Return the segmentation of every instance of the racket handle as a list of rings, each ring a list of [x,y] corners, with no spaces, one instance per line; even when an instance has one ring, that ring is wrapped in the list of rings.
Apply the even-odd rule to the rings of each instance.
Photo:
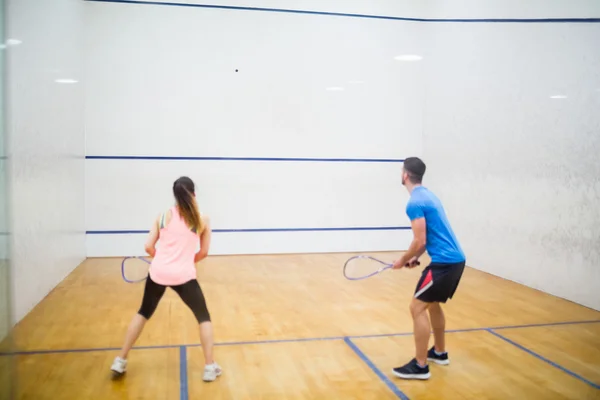
[[[421,264],[420,261],[418,261],[414,264],[418,266],[422,265]],[[406,267],[410,266],[410,263],[406,263],[405,266]]]

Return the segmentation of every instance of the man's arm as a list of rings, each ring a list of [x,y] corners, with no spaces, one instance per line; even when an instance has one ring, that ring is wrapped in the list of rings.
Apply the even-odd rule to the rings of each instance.
[[[414,256],[415,260],[419,259],[426,251],[426,246],[422,246],[424,247],[419,251],[418,251],[416,255]]]
[[[420,217],[411,221],[412,228],[414,237],[412,242],[408,249],[400,259],[395,262],[393,268],[395,269],[403,267],[410,261],[414,258],[418,258],[425,252],[426,248],[426,222],[424,217]]]
[[[423,205],[416,201],[409,201],[406,211],[408,216],[411,221],[411,225],[413,233],[413,241],[404,255],[394,263],[393,268],[396,269],[401,268],[411,261],[414,261],[426,251],[426,220]]]

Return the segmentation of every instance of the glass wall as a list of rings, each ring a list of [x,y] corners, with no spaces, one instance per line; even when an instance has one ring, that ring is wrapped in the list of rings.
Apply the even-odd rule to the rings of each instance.
[[[14,357],[8,355],[13,349],[12,339],[9,334],[11,326],[11,294],[9,253],[8,216],[7,170],[6,143],[5,95],[6,81],[5,63],[6,59],[5,16],[5,0],[0,0],[0,400],[12,399],[15,388],[15,373],[13,375]]]

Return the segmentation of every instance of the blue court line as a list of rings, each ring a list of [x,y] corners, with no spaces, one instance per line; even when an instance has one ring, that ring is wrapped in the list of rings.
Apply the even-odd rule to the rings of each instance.
[[[284,9],[257,7],[231,6],[222,5],[196,4],[170,2],[148,1],[128,0],[85,0],[91,2],[115,3],[145,5],[168,6],[229,10],[284,13],[328,16],[354,18],[390,20],[416,22],[439,22],[492,23],[596,23],[600,22],[600,18],[473,18],[469,19],[461,18],[445,18],[440,19],[432,18],[418,18],[363,14],[304,10],[292,9]]]
[[[411,226],[390,226],[388,227],[334,227],[326,228],[328,227],[318,228],[319,227],[311,228],[259,228],[237,229],[213,229],[212,233],[234,233],[243,232],[247,233],[252,232],[299,232],[308,231],[312,232],[317,231],[378,231],[401,230],[410,230]],[[108,235],[121,234],[147,234],[149,230],[88,230],[85,234],[93,234],[97,235],[102,234]]]
[[[157,160],[210,161],[277,161],[300,162],[351,162],[374,163],[403,163],[405,159],[384,159],[362,158],[309,158],[287,157],[225,157],[207,156],[205,157],[195,156],[115,156],[108,155],[106,156],[100,156],[86,155],[85,159],[102,160]]]
[[[218,342],[213,345],[218,346],[251,345],[256,344],[288,343],[297,342],[326,341],[344,340],[344,338],[355,339],[361,339],[385,337],[408,336],[414,335],[412,331],[411,332],[380,334],[354,335],[323,337],[303,338],[281,339],[270,339],[250,341]],[[486,331],[492,329],[513,329],[537,327],[567,325],[600,323],[600,320],[589,320],[587,321],[557,322],[551,323],[544,323],[514,326],[488,327],[447,330],[446,333],[455,333],[479,331]],[[66,349],[31,350],[27,351],[5,352],[0,353],[0,356],[15,355],[31,355],[61,353],[95,352],[98,351],[115,351],[120,350],[120,347],[106,347],[104,348]],[[182,346],[189,347],[196,347],[201,346],[200,342],[199,343],[185,344],[161,345],[139,346],[132,347],[134,350],[167,349],[178,348]]]
[[[186,346],[179,346],[180,353],[180,400],[188,400],[188,387],[187,364],[187,353]]]
[[[403,400],[410,400],[397,386],[393,384],[387,376],[378,368],[374,364],[360,349],[357,345],[353,343],[351,339],[345,336],[344,341],[358,356],[362,361],[366,363],[369,367],[386,385],[397,397]]]
[[[310,342],[313,341],[328,341],[343,340],[344,336],[336,336],[332,337],[301,338],[285,339],[270,339],[250,341],[246,341],[224,342],[214,343],[215,347],[225,346],[248,345],[262,344],[285,343]],[[19,355],[37,355],[50,354],[73,353],[78,353],[102,351],[115,351],[120,350],[120,347],[106,347],[102,348],[65,349],[55,349],[22,351],[12,352],[0,352],[0,356]],[[132,350],[173,349],[183,347],[200,347],[202,343],[193,343],[191,344],[156,345],[142,346],[134,346]]]
[[[404,394],[383,375],[350,339],[357,339],[404,336],[412,336],[412,332],[390,334],[377,334],[346,336],[266,340],[256,341],[244,341],[215,343],[215,346],[250,345],[256,344],[289,343],[320,341],[329,341],[344,340],[369,366],[399,398],[407,398]],[[494,331],[494,329],[516,329],[534,327],[572,325],[579,324],[600,323],[600,320],[590,320],[588,321],[576,321],[507,326],[502,326],[494,328],[471,328],[447,330],[446,333],[454,333],[480,331],[486,331],[519,348],[599,390],[600,386],[526,348]],[[135,346],[132,350],[157,349],[165,349],[180,348],[180,371],[186,370],[185,377],[180,372],[181,392],[181,398],[187,400],[187,359],[183,357],[183,353],[187,347],[197,347],[202,345],[201,344],[175,345]],[[117,351],[121,348],[114,347],[108,348],[68,349],[23,351],[0,353],[0,356],[31,355],[88,352],[103,351]]]
[[[591,320],[587,321],[583,321],[563,322],[548,323],[532,324],[519,325],[505,326],[501,326],[486,328],[488,329],[497,330],[508,329],[527,328],[536,327],[553,326],[568,325],[585,324],[596,323],[600,323],[600,320]]]
[[[54,349],[38,350],[25,351],[7,352],[0,352],[0,356],[21,355],[35,355],[54,354],[77,353],[93,352],[112,351],[117,351],[121,349],[120,347],[106,347],[102,348],[93,348],[71,349]],[[189,346],[187,345],[182,345],[179,344],[175,345],[162,345],[140,346],[136,346],[132,348],[135,350],[169,349],[178,348],[181,346]]]
[[[227,342],[223,342],[214,345],[216,346],[221,346],[244,345],[262,344],[279,343],[303,342],[322,341],[328,341],[343,340],[345,336],[335,336],[331,337],[324,337],[308,338],[286,339],[267,339],[260,341],[249,341]],[[191,346],[199,346],[202,344],[195,344]]]
[[[570,370],[542,356],[527,348],[504,336],[496,332],[491,329],[485,329],[490,333],[503,340],[528,353],[533,356],[564,372],[585,383],[597,389],[600,389],[600,385],[594,383],[581,376]]]
[[[559,322],[545,323],[529,324],[505,326],[490,327],[484,328],[472,328],[452,329],[446,330],[446,333],[456,333],[467,332],[482,331],[491,329],[495,330],[508,329],[515,329],[539,327],[546,327],[566,325],[587,324],[600,323],[600,320],[588,320],[586,321],[573,321]],[[409,336],[413,335],[413,332],[401,332],[403,333],[381,334],[357,335],[347,337],[354,339],[373,338],[388,337]]]

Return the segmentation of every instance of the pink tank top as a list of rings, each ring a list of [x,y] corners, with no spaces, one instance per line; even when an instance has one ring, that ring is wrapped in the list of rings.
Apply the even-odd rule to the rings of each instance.
[[[169,286],[179,285],[197,278],[194,258],[199,246],[199,236],[190,229],[178,212],[177,207],[171,207],[172,217],[167,225],[165,216],[165,226],[160,229],[157,249],[149,270],[150,277],[155,282],[162,285]]]

